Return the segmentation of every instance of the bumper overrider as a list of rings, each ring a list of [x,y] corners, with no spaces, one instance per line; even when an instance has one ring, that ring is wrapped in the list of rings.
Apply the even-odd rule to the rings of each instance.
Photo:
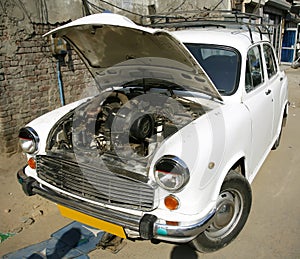
[[[148,240],[153,239],[157,239],[176,242],[189,242],[208,227],[212,222],[215,214],[215,210],[213,210],[209,213],[204,218],[197,222],[187,226],[174,226],[160,223],[157,217],[149,213],[145,213],[143,216],[139,216],[103,207],[72,197],[61,194],[41,185],[37,180],[32,177],[28,177],[25,173],[25,167],[17,172],[17,177],[19,182],[22,186],[23,191],[27,196],[31,196],[37,194],[61,206],[67,210],[73,210],[83,215],[87,215],[87,217],[94,218],[106,223],[116,225],[123,228],[126,234],[125,234],[127,238],[140,238]]]

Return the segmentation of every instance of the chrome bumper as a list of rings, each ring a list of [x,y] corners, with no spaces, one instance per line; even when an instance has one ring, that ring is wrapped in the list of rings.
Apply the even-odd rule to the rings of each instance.
[[[26,167],[25,167],[17,172],[17,178],[22,187],[25,194],[29,196],[37,194],[60,205],[67,207],[94,217],[123,227],[126,233],[129,238],[135,238],[139,237],[143,239],[156,239],[174,242],[178,242],[182,243],[189,242],[206,229],[211,223],[215,214],[215,210],[213,210],[204,218],[193,224],[186,226],[175,226],[159,223],[157,217],[151,214],[147,213],[142,216],[138,216],[123,212],[106,208],[71,197],[63,195],[52,190],[51,189],[42,187],[36,179],[27,176],[24,171]]]
[[[198,235],[207,229],[207,228],[212,222],[214,218],[215,213],[215,209],[210,212],[210,213],[206,215],[206,217],[195,223],[187,226],[172,226],[164,224],[154,223],[154,238],[168,241],[179,242],[188,242],[195,238]]]

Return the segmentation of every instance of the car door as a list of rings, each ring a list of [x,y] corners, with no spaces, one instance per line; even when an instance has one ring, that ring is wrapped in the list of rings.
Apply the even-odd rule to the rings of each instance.
[[[274,110],[273,125],[273,130],[272,134],[273,138],[278,132],[278,130],[281,126],[282,113],[281,115],[282,108],[281,97],[280,98],[281,92],[281,90],[283,82],[283,75],[280,71],[278,67],[273,49],[270,44],[264,42],[263,46],[263,50],[265,62],[264,63],[267,76],[267,80],[268,88],[272,91],[273,101]]]
[[[271,142],[271,137],[273,130],[273,94],[267,83],[266,77],[264,73],[262,53],[261,45],[256,45],[248,51],[246,64],[245,85],[245,92],[244,103],[248,109],[251,121],[251,146],[250,157],[248,157],[249,174],[255,174],[258,169],[259,168],[268,152]]]

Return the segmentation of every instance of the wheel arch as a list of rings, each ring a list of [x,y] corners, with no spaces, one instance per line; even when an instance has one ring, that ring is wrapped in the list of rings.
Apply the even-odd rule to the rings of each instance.
[[[286,126],[288,114],[289,101],[287,100],[283,106],[283,107],[281,111],[280,120],[277,126],[275,137],[276,137],[274,141],[273,141],[274,143],[276,139],[279,135],[281,131],[282,127],[282,126]]]
[[[284,106],[284,108],[283,117],[286,118],[288,116],[289,110],[288,108],[290,104],[289,100],[288,102],[287,100]]]
[[[221,174],[221,176],[218,181],[216,187],[214,194],[214,199],[217,199],[223,183],[226,177],[229,173],[232,169],[233,170],[240,174],[248,180],[247,173],[247,164],[246,157],[244,153],[239,153],[232,157],[233,158],[229,160]]]
[[[244,157],[242,157],[231,166],[229,171],[226,175],[221,186],[220,192],[216,205],[216,214],[214,219],[210,226],[203,232],[198,235],[191,243],[193,247],[200,252],[213,252],[226,246],[235,239],[243,228],[248,218],[251,209],[252,199],[252,193],[250,184],[242,174],[243,168]]]
[[[234,163],[236,164],[233,164],[228,173],[232,170],[233,170],[245,177],[246,177],[246,171],[245,162],[245,158],[244,156],[239,159],[239,160]]]

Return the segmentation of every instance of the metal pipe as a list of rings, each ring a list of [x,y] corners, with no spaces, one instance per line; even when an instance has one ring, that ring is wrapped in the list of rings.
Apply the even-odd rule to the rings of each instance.
[[[60,61],[61,60],[57,59],[57,72],[58,84],[60,97],[61,105],[63,106],[65,105],[64,94],[63,85],[61,77]]]

